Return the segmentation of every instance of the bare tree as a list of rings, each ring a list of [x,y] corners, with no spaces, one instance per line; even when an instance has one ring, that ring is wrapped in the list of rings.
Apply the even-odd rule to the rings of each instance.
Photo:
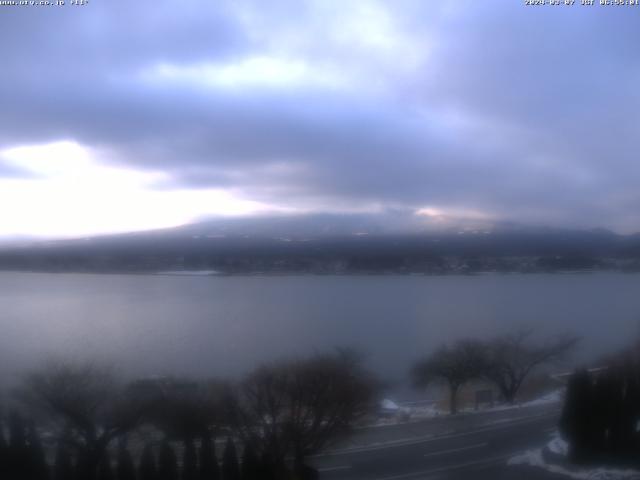
[[[28,375],[18,393],[25,404],[44,416],[58,431],[60,439],[76,450],[85,478],[92,479],[96,478],[97,469],[108,447],[113,440],[134,428],[142,417],[147,405],[131,397],[119,384],[110,368],[93,364],[78,364],[59,362],[51,362],[43,368]]]
[[[136,390],[145,392],[146,397],[150,400],[153,406],[145,415],[145,419],[163,431],[168,438],[181,440],[186,443],[202,437],[214,435],[227,423],[228,403],[228,395],[230,388],[225,382],[212,380],[205,382],[199,382],[173,378],[167,378],[151,382],[145,381],[134,382],[133,386]]]
[[[495,383],[506,402],[513,403],[520,388],[527,377],[534,369],[542,364],[562,359],[576,344],[579,340],[577,336],[566,335],[557,337],[540,344],[535,344],[532,339],[533,329],[523,329],[488,342],[486,352],[487,356],[484,375],[487,379]]]
[[[0,416],[0,478],[4,478],[7,473],[8,449],[7,443],[5,439],[4,433],[3,420],[1,413]]]
[[[346,434],[355,422],[370,411],[377,384],[370,375],[362,369],[360,360],[350,352],[340,351],[331,355],[317,355],[307,359],[266,366],[258,369],[247,378],[240,388],[238,416],[242,433],[246,441],[252,440],[261,451],[262,457],[267,459],[273,469],[283,468],[286,456],[292,455],[295,460],[295,469],[304,469],[304,457],[320,451]]]
[[[414,384],[417,388],[423,388],[434,382],[444,382],[448,386],[450,394],[450,414],[457,414],[457,397],[460,387],[472,379],[478,378],[483,374],[485,365],[485,348],[481,342],[473,340],[461,340],[450,346],[442,346],[430,355],[415,364],[411,372]]]

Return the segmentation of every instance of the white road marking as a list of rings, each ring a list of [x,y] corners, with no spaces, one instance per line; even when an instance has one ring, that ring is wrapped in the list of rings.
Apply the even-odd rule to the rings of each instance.
[[[494,463],[498,463],[507,460],[511,455],[503,456],[495,457],[487,459],[444,467],[428,470],[403,474],[399,475],[378,478],[374,480],[397,480],[408,479],[418,477],[432,476],[432,475],[448,471],[466,468],[476,466],[489,466]]]
[[[413,437],[391,441],[383,444],[360,447],[354,447],[340,450],[329,451],[311,457],[320,458],[330,456],[346,455],[350,454],[388,449],[433,442],[445,439],[457,438],[492,431],[511,428],[514,426],[535,422],[547,417],[555,416],[556,412],[526,417],[519,417],[507,422],[502,423],[498,425],[487,426],[466,432],[440,435],[431,435],[420,437]]]
[[[320,472],[327,472],[345,470],[353,468],[349,465],[344,465],[346,466],[336,466],[332,467],[320,468],[317,470]]]
[[[489,444],[486,442],[476,444],[457,448],[444,450],[425,454],[424,457],[431,457],[441,455],[469,450],[484,447]]]

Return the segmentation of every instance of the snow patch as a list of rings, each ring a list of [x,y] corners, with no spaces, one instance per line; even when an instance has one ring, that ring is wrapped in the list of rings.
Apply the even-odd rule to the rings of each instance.
[[[489,411],[498,411],[521,408],[524,407],[531,407],[552,404],[559,403],[563,401],[564,397],[564,389],[559,389],[548,393],[536,399],[516,404],[510,405],[500,405],[486,409],[483,409],[484,412]]]
[[[397,410],[400,408],[397,403],[389,399],[384,399],[381,401],[381,405],[380,405],[382,409],[393,410]]]
[[[600,467],[596,468],[580,468],[576,467],[570,469],[560,465],[549,463],[545,457],[544,452],[545,448],[550,452],[565,458],[568,452],[568,443],[556,432],[552,433],[552,438],[547,445],[543,448],[534,449],[526,451],[509,459],[508,465],[523,465],[540,468],[550,473],[561,475],[578,480],[609,480],[640,479],[640,471],[631,469],[621,469]]]
[[[559,434],[556,433],[553,439],[548,443],[547,447],[551,453],[565,457],[568,455],[568,442],[562,438]]]
[[[435,402],[427,404],[423,402],[400,403],[400,404],[390,399],[386,398],[379,402],[378,418],[372,419],[371,423],[362,426],[365,428],[381,427],[419,422],[441,416],[447,416],[449,412],[438,408]],[[559,389],[546,394],[536,399],[518,404],[509,405],[503,404],[477,410],[471,407],[459,410],[459,414],[469,415],[519,409],[529,407],[533,407],[554,404],[562,402],[564,395],[564,389]],[[511,421],[511,417],[506,419],[499,419],[494,422],[496,424]],[[415,405],[420,403],[420,407]]]
[[[532,406],[549,404],[554,403],[558,403],[564,400],[564,390],[559,389],[551,392],[539,398],[523,403],[522,406]]]
[[[381,409],[390,412],[395,411],[403,414],[390,416],[378,419],[372,426],[383,426],[395,424],[416,422],[448,414],[448,411],[442,410],[436,407],[435,403],[418,407],[407,404],[399,405],[395,402],[389,399],[384,399],[381,403]],[[564,389],[559,389],[546,394],[539,398],[518,404],[508,405],[503,404],[477,410],[471,407],[458,410],[460,414],[470,414],[496,412],[510,410],[554,404],[562,402],[564,397]]]

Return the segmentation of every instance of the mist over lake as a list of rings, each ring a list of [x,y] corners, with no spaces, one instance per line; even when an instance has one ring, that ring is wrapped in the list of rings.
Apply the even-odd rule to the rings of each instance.
[[[404,381],[411,362],[442,343],[465,336],[487,337],[521,324],[534,326],[543,334],[574,332],[584,336],[575,357],[588,359],[624,345],[639,334],[640,300],[637,275],[613,273],[447,276],[189,276],[14,273],[0,273],[0,300],[2,307],[0,345],[0,374],[5,380],[53,355],[110,362],[132,376],[176,374],[194,376],[235,376],[243,374],[261,362],[343,346],[354,346],[366,353],[369,367],[388,380]]]

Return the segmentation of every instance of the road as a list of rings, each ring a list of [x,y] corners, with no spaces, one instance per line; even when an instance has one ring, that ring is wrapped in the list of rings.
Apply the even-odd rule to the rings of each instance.
[[[313,463],[320,471],[320,480],[398,480],[451,479],[496,480],[505,479],[532,480],[555,479],[559,477],[528,467],[506,465],[509,458],[527,449],[541,446],[548,441],[551,432],[555,430],[559,413],[557,406],[535,408],[487,414],[477,414],[452,418],[444,418],[395,426],[364,429],[356,434],[350,445],[313,458]]]

